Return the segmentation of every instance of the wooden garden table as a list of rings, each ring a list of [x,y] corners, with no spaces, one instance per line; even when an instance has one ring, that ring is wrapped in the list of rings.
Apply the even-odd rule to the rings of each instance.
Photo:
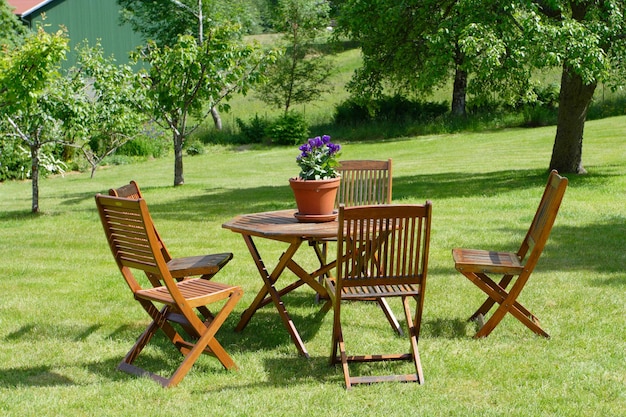
[[[308,358],[309,355],[299,334],[285,307],[281,297],[304,284],[308,285],[323,298],[329,298],[325,287],[316,279],[335,267],[336,261],[321,265],[319,269],[312,272],[308,272],[292,259],[304,241],[313,241],[331,238],[337,238],[338,230],[338,221],[333,221],[318,223],[300,223],[294,216],[296,210],[283,210],[240,215],[223,224],[222,227],[241,234],[257,267],[264,284],[250,306],[243,312],[235,331],[242,331],[246,326],[256,311],[272,301],[299,352]],[[254,241],[256,237],[284,242],[289,244],[288,248],[280,257],[273,271],[268,272]],[[286,267],[299,278],[280,290],[276,289],[276,283]],[[330,300],[322,307],[326,309],[330,306]]]

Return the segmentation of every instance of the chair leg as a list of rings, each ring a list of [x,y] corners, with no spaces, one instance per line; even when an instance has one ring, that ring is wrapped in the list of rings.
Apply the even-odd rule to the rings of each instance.
[[[178,350],[183,354],[184,348],[181,344],[184,340],[169,323],[166,317],[170,312],[170,306],[165,306],[159,311],[151,302],[144,300],[138,300],[142,306],[154,320],[150,324],[138,339],[117,367],[120,370],[130,374],[142,377],[147,376],[166,387],[169,381],[165,378],[133,365],[133,363],[154,335],[158,329],[162,330]]]
[[[495,304],[495,300],[489,297],[476,311],[467,321],[473,321],[477,319],[479,315],[485,316],[493,306]],[[506,289],[513,277],[513,275],[504,275],[500,281],[497,286],[503,289]]]
[[[215,335],[242,296],[242,291],[235,291],[215,317],[207,327],[201,321],[199,325],[203,327],[196,329],[201,335],[191,350],[186,354],[184,359],[181,364],[168,380],[167,388],[176,385],[184,378],[200,355],[209,347],[215,356],[222,364],[227,369],[236,368],[234,361],[214,338]]]
[[[507,307],[508,304],[506,300],[505,300],[479,330],[473,338],[480,338],[488,336],[504,317],[507,312],[511,314],[532,331],[538,335],[546,338],[550,338],[550,335],[542,329],[536,316],[530,313],[522,305],[517,302],[513,302],[511,307]]]
[[[383,311],[387,319],[396,333],[401,336],[403,335],[402,329],[397,319],[393,313],[386,299],[384,298],[377,298],[376,300],[379,305]]]
[[[422,366],[418,348],[419,328],[415,324],[413,320],[412,314],[409,303],[409,297],[402,297],[402,300],[406,319],[409,330],[411,349],[412,354],[416,372],[417,381],[420,385],[424,383],[424,378]],[[416,318],[420,314],[416,312]],[[417,307],[419,310],[419,302]]]
[[[474,337],[479,338],[488,336],[502,319],[508,311],[521,322],[535,333],[549,339],[549,335],[539,326],[537,317],[515,300],[526,282],[520,276],[513,286],[509,293],[505,289],[511,280],[508,276],[504,276],[500,284],[496,284],[490,277],[483,273],[477,273],[479,274],[465,275],[487,294],[489,298],[485,302],[469,320],[481,317],[484,306],[490,306],[496,303],[500,304],[498,308],[486,322],[481,327]]]
[[[338,339],[338,343],[340,358],[342,366],[342,370],[344,375],[344,381],[347,389],[350,390],[352,385],[350,376],[348,362],[348,358],[346,352],[345,345],[342,332],[339,329]]]
[[[217,358],[226,369],[237,369],[235,362],[214,337],[217,332],[236,305],[242,295],[242,291],[234,291],[214,319],[207,323],[203,322],[198,317],[191,317],[186,323],[187,332],[196,339],[195,343],[186,342],[169,322],[167,317],[171,314],[171,307],[165,306],[159,311],[151,302],[144,300],[138,300],[144,308],[153,319],[151,323],[138,339],[134,345],[119,365],[117,369],[139,376],[147,376],[158,382],[164,387],[175,386],[182,380],[202,353],[209,353]],[[184,356],[183,361],[169,378],[162,377],[133,365],[134,361],[158,329],[162,330],[174,345]]]

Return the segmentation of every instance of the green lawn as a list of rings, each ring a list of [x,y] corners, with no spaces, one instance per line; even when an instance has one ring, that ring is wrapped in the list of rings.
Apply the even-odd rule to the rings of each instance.
[[[587,123],[585,131],[584,160],[589,176],[573,176],[543,258],[521,296],[521,302],[534,312],[552,337],[549,341],[536,336],[509,315],[486,340],[472,340],[476,328],[465,320],[484,299],[481,292],[454,270],[450,251],[456,246],[516,250],[531,220],[545,184],[555,128],[405,138],[374,143],[344,143],[343,159],[372,158],[394,160],[394,201],[420,203],[429,198],[434,203],[430,266],[420,349],[426,381],[424,385],[389,383],[344,390],[341,369],[328,366],[332,314],[320,315],[311,290],[303,287],[284,299],[312,357],[300,357],[271,306],[258,312],[243,333],[232,332],[238,318],[262,284],[241,237],[220,226],[235,214],[294,207],[287,179],[297,173],[296,148],[210,149],[204,155],[185,158],[185,186],[173,188],[173,157],[99,170],[93,180],[87,172],[42,180],[40,196],[41,216],[30,215],[30,182],[0,183],[0,414],[4,416],[251,416],[349,416],[353,415],[504,416],[626,416],[626,116]],[[149,379],[132,377],[115,369],[149,319],[132,298],[108,251],[92,195],[134,180],[140,183],[160,233],[175,256],[232,250],[236,258],[214,279],[243,286],[246,294],[217,336],[241,368],[235,372],[224,371],[213,357],[202,357],[178,387],[166,391]],[[396,337],[376,307],[349,305],[345,315],[354,322],[346,326],[348,349],[385,343],[408,349],[404,339]],[[159,337],[140,363],[154,371],[172,371],[181,358]],[[259,248],[271,268],[285,246],[260,240]],[[313,255],[304,249],[297,259],[313,266]]]

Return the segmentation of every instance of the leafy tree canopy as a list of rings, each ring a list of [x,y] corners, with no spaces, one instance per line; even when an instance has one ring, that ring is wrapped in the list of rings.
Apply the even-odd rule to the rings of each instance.
[[[11,47],[21,43],[27,32],[26,27],[22,24],[14,13],[12,8],[7,4],[6,0],[0,0],[0,50],[4,47]]]
[[[593,1],[589,0],[499,0],[488,2],[473,0],[409,0],[401,2],[390,0],[361,1],[357,0],[343,0],[338,25],[343,34],[361,42],[364,64],[356,73],[350,85],[351,91],[367,96],[381,94],[387,87],[422,94],[455,78],[455,95],[458,79],[470,79],[468,90],[476,95],[496,93],[503,100],[517,100],[527,94],[532,70],[559,67],[563,70],[559,108],[559,122],[551,166],[564,172],[583,172],[581,157],[584,120],[596,86],[601,82],[616,88],[623,85],[626,75],[624,68],[626,53],[624,12],[626,7],[624,0]]]
[[[210,27],[212,22],[227,22],[237,23],[248,31],[260,24],[260,17],[258,9],[254,2],[243,0],[220,1],[216,0],[163,0],[159,1],[139,0],[117,0],[118,4],[123,7],[121,17],[122,21],[130,23],[132,28],[137,32],[142,34],[146,40],[153,40],[158,46],[173,45],[177,40],[179,35],[189,35],[197,37],[199,29],[199,13],[202,13],[204,24]]]

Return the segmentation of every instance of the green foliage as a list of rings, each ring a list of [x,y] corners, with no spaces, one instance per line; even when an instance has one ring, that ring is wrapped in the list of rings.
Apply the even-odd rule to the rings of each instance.
[[[68,40],[66,34],[61,31],[47,34],[41,26],[35,33],[27,37],[23,45],[14,48],[0,55],[0,93],[2,97],[0,108],[0,116],[15,114],[19,111],[31,106],[36,106],[37,100],[41,99],[47,92],[51,82],[59,76],[58,71],[60,61],[64,59],[68,46]]]
[[[263,143],[267,141],[268,132],[271,126],[271,122],[266,118],[260,118],[257,113],[248,123],[239,118],[236,118],[236,123],[239,129],[243,144],[244,143]]]
[[[363,67],[358,69],[349,86],[351,93],[362,96],[378,96],[391,89],[419,94],[427,94],[447,81],[454,74],[453,108],[468,94],[483,99],[495,92],[509,105],[532,93],[531,74],[536,69],[557,68],[563,71],[561,94],[559,126],[555,140],[555,157],[549,166],[583,173],[580,155],[586,113],[596,85],[602,83],[617,88],[626,81],[626,41],[624,37],[626,4],[623,0],[597,2],[575,1],[495,1],[487,3],[470,0],[450,2],[411,0],[398,3],[392,0],[373,1],[347,0],[340,3],[339,25],[340,33],[360,42],[364,57]],[[465,80],[470,80],[465,90]]]
[[[12,11],[13,9],[7,4],[6,0],[0,0],[0,51],[5,47],[12,48],[22,43],[25,36],[26,36],[27,32],[26,26],[20,22],[17,16]]]
[[[368,121],[381,122],[408,123],[423,122],[427,122],[448,113],[448,103],[443,103],[425,102],[418,100],[412,100],[399,95],[393,96],[385,96],[365,102],[361,100],[349,99],[337,105],[335,113],[334,122],[340,125],[357,125]]]
[[[28,178],[31,164],[30,153],[16,141],[6,138],[0,141],[0,183],[9,180],[22,180]]]
[[[131,140],[126,142],[116,150],[116,154],[120,155],[159,158],[166,155],[170,147],[167,140],[163,136],[151,137],[141,135]]]
[[[128,65],[117,65],[112,57],[107,58],[103,57],[103,51],[99,43],[92,47],[86,42],[77,46],[77,64],[68,71],[68,76],[83,84],[87,103],[78,123],[73,123],[71,130],[72,135],[85,139],[85,143],[81,147],[85,157],[91,166],[92,176],[103,159],[139,133],[146,119],[145,115],[138,110],[145,100],[145,96],[139,85],[137,76]]]
[[[269,137],[272,144],[281,145],[293,145],[301,143],[306,139],[309,133],[309,126],[303,114],[293,111],[291,111],[281,116],[280,116],[268,126],[266,133]]]
[[[306,0],[279,0],[278,15],[276,19],[276,29],[282,33],[282,43],[284,47],[284,53],[278,57],[275,63],[268,68],[267,82],[258,88],[259,97],[265,102],[287,112],[295,105],[309,102],[320,99],[321,95],[329,89],[325,82],[331,74],[331,68],[328,61],[324,57],[319,46],[329,21],[328,13],[330,9],[328,1]]]
[[[199,139],[194,139],[185,143],[185,148],[187,155],[192,156],[201,155],[205,153],[205,149],[202,143]]]
[[[357,125],[368,122],[372,119],[372,115],[368,107],[360,101],[351,98],[338,104],[335,108],[334,123],[341,125]]]
[[[175,161],[174,185],[184,184],[182,154],[183,142],[209,116],[204,110],[216,107],[228,108],[225,102],[235,93],[246,94],[250,86],[260,81],[266,64],[274,59],[273,51],[262,51],[259,45],[245,44],[238,39],[240,27],[229,25],[213,25],[210,34],[203,43],[199,43],[194,37],[186,35],[180,36],[175,45],[162,48],[152,41],[133,57],[142,60],[150,66],[141,77],[147,98],[146,109],[162,127],[170,130],[173,134]],[[195,119],[191,124],[190,115]]]
[[[260,11],[267,6],[262,0],[231,0],[227,1],[209,0],[181,0],[171,1],[117,0],[118,5],[122,6],[121,20],[130,24],[134,31],[142,34],[146,41],[153,40],[161,47],[175,44],[179,35],[186,34],[198,38],[199,26],[198,3],[202,5],[203,25],[207,27],[213,22],[235,22],[240,25],[245,33],[262,31],[265,24]],[[204,35],[210,37],[210,29]]]
[[[39,212],[39,183],[40,167],[47,171],[64,168],[62,162],[46,152],[49,144],[61,141],[66,130],[72,127],[82,108],[82,100],[76,84],[59,76],[58,69],[68,47],[67,35],[61,30],[54,33],[47,33],[40,26],[37,31],[26,38],[23,44],[7,51],[0,56],[0,128],[11,140],[15,140],[27,147],[31,158],[32,198],[32,212]]]
[[[382,121],[402,122],[407,121],[425,121],[433,119],[448,112],[448,105],[445,103],[434,103],[430,102],[426,103],[416,100],[411,100],[405,97],[398,95],[392,96],[384,96],[374,102],[374,119]]]
[[[338,177],[339,175],[336,169],[339,165],[339,161],[341,146],[337,144],[332,143],[330,135],[324,135],[310,138],[298,148],[301,152],[296,159],[298,166],[300,167],[299,178],[305,180],[324,180]]]

